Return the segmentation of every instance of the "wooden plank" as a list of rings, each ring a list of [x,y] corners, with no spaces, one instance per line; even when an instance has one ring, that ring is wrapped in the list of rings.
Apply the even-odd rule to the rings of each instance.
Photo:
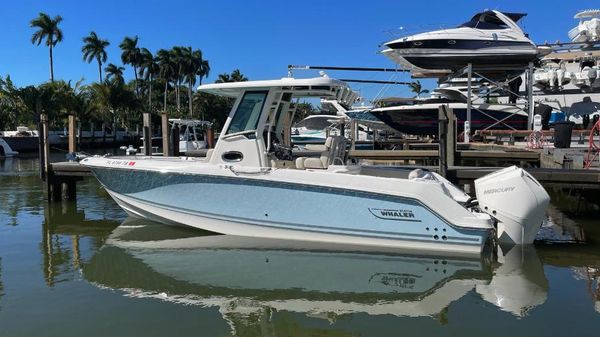
[[[466,158],[470,159],[474,158],[489,159],[510,159],[522,161],[540,161],[540,154],[536,152],[524,151],[504,152],[506,151],[484,151],[472,150],[470,151],[459,151],[461,158]]]
[[[411,159],[434,158],[438,158],[438,150],[350,150],[348,155],[351,157],[365,159]]]

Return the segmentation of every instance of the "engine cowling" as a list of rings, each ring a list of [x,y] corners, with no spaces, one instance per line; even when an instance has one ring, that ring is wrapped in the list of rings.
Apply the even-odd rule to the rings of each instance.
[[[545,217],[550,198],[548,194],[538,181],[526,171],[516,166],[512,166],[492,173],[475,180],[475,189],[480,209],[487,213],[497,220],[497,237],[499,242],[517,244],[532,244]]]

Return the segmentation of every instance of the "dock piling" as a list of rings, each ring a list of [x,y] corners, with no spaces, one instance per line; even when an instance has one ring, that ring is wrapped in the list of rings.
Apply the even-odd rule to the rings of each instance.
[[[69,153],[73,153],[77,151],[76,144],[76,133],[75,129],[76,119],[74,115],[70,114],[68,117],[68,149]]]
[[[144,155],[149,156],[152,154],[151,123],[151,118],[150,113],[143,113],[143,135],[144,139],[143,143],[144,149]]]
[[[161,126],[162,140],[163,156],[170,156],[175,155],[170,151],[169,140],[170,142],[169,136],[168,115],[166,111],[163,111],[161,115]]]

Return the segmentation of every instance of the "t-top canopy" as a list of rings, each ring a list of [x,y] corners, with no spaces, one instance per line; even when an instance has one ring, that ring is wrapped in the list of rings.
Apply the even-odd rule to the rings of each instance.
[[[198,87],[198,91],[221,96],[232,97],[239,97],[244,91],[251,90],[266,90],[277,89],[291,92],[296,97],[316,97],[334,99],[347,103],[352,104],[358,96],[345,82],[326,77],[318,77],[305,79],[285,78],[274,80],[249,81],[205,84]]]

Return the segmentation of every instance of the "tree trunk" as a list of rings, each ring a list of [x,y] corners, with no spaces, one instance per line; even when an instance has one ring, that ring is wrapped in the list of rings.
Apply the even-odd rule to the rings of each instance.
[[[165,84],[164,95],[163,110],[164,112],[168,111],[166,110],[167,100],[168,83],[168,82],[166,79]]]
[[[99,75],[100,83],[104,82],[103,81],[102,74],[102,67],[101,69],[102,64],[99,59],[98,61],[98,65]]]
[[[191,79],[189,79],[188,92],[189,113],[189,117],[192,118],[193,116],[193,112],[192,91],[192,83]]]
[[[49,47],[50,66],[50,72],[51,82],[54,82],[53,64],[53,48],[51,43]]]
[[[135,88],[136,96],[139,97],[138,80],[138,76],[137,69],[136,65],[133,65],[135,80]]]
[[[181,82],[179,76],[176,81],[176,94],[177,108],[177,112],[180,113],[180,84]]]
[[[148,104],[149,112],[152,112],[152,77],[150,74],[149,79],[149,87],[148,100]]]

